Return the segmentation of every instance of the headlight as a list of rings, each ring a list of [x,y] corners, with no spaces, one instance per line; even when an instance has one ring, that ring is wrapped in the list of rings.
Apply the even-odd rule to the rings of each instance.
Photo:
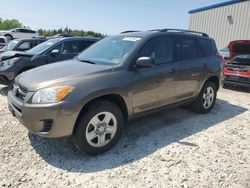
[[[73,87],[71,86],[57,86],[55,87],[47,88],[36,91],[32,98],[32,103],[43,104],[53,103],[57,103],[63,100],[73,89]]]
[[[21,58],[22,57],[18,57],[10,59],[9,59],[1,62],[0,65],[3,66],[10,66],[14,64],[20,60]]]

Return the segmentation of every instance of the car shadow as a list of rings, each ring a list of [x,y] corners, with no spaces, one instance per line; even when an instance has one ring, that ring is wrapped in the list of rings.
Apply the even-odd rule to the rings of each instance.
[[[224,85],[223,88],[226,89],[232,90],[237,92],[241,92],[250,93],[250,87],[243,87],[231,85]]]
[[[175,142],[190,147],[199,147],[198,145],[183,141],[184,138],[202,131],[241,114],[248,110],[248,109],[235,105],[231,104],[226,101],[218,99],[214,109],[210,113],[205,115],[193,113],[181,108],[164,110],[158,113],[139,119],[129,122],[124,131],[122,138],[116,146],[106,153],[96,156],[89,156],[78,151],[71,142],[70,139],[46,139],[32,134],[28,134],[31,144],[39,155],[49,164],[59,168],[73,172],[96,172],[114,168],[134,162],[141,159],[170,144]]]
[[[0,85],[0,95],[5,96],[7,95],[8,89],[9,87],[4,85]]]

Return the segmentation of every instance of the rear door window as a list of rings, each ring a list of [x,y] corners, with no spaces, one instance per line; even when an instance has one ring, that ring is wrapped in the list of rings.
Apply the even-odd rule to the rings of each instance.
[[[190,37],[178,37],[176,44],[176,48],[177,58],[179,60],[188,60],[198,58],[201,56],[200,51],[198,47],[197,42],[194,38]]]
[[[156,65],[158,64],[162,64],[172,62],[173,60],[173,42],[172,38],[165,36],[161,37],[158,37],[149,41],[141,50],[139,53],[138,58],[141,57],[152,57],[154,60]]]

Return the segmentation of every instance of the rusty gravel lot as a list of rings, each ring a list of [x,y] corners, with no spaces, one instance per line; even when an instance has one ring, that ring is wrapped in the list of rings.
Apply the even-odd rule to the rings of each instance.
[[[250,188],[250,91],[245,89],[233,88],[221,89],[218,94],[218,99],[214,109],[210,114],[202,115],[190,112],[181,108],[166,110],[129,123],[124,132],[122,139],[112,150],[102,155],[94,157],[88,156],[77,151],[73,146],[69,139],[44,139],[30,134],[7,110],[6,87],[0,85],[0,187],[117,187],[239,187]]]

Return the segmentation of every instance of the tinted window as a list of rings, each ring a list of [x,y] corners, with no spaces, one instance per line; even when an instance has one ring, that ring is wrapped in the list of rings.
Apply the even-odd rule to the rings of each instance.
[[[217,51],[215,45],[213,41],[209,39],[198,39],[202,52],[205,57],[213,55],[216,55]],[[228,51],[228,48],[224,49],[225,53],[227,49]]]
[[[63,45],[62,53],[64,54],[77,53],[79,52],[79,42],[77,41],[67,41],[69,42],[65,42]]]
[[[0,43],[5,43],[5,40],[2,38],[0,38]]]
[[[60,52],[57,54],[61,54],[62,52],[62,50],[63,44],[59,44],[61,45],[57,45],[49,51],[49,53],[53,51],[54,50],[58,50]]]
[[[137,57],[151,57],[155,60],[155,64],[159,64],[166,63],[173,61],[173,40],[169,37],[158,37],[158,38],[150,40],[142,49],[139,53],[139,56]]]
[[[185,60],[192,59],[200,57],[199,49],[197,45],[196,40],[192,38],[183,37],[179,37],[176,44],[176,48],[177,56],[178,60]]]
[[[30,43],[28,42],[24,42],[16,49],[21,50],[26,50],[30,49]]]
[[[36,31],[30,30],[26,30],[27,33],[36,33]]]
[[[26,33],[25,32],[25,30],[23,29],[17,29],[16,32]]]
[[[83,51],[84,50],[88,47],[94,43],[94,41],[80,41],[79,44],[79,52]]]

